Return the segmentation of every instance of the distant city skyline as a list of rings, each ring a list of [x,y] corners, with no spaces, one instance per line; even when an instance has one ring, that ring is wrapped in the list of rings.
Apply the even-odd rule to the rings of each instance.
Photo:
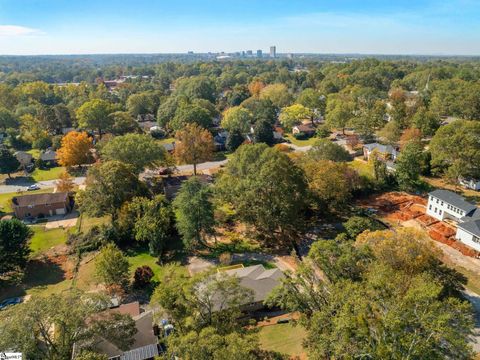
[[[203,1],[187,0],[174,2],[162,0],[157,1],[139,0],[84,0],[80,1],[36,0],[0,0],[0,55],[143,53],[232,52],[252,50],[253,57],[260,48],[264,57],[268,57],[270,46],[276,44],[278,53],[320,53],[422,55],[480,55],[480,0],[427,0],[386,2],[381,0],[339,0],[335,1],[311,0],[288,1],[284,0],[215,0]]]

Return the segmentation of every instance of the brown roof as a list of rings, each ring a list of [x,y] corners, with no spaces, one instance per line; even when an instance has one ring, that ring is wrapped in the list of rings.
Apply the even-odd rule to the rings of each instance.
[[[107,312],[111,312],[119,313],[123,315],[128,314],[133,317],[140,315],[140,309],[139,302],[138,301],[134,302],[125,304],[122,304],[118,307],[107,310]]]
[[[60,192],[58,193],[50,193],[32,194],[13,197],[12,200],[13,205],[19,207],[34,206],[50,204],[59,203],[66,203],[68,196],[68,192]]]

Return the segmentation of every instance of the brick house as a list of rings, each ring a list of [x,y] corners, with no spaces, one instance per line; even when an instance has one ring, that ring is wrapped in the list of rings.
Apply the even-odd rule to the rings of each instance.
[[[54,193],[32,194],[14,197],[12,200],[12,207],[17,218],[22,219],[33,217],[40,217],[58,215],[64,215],[72,210],[72,202],[67,192],[60,192],[58,193]]]

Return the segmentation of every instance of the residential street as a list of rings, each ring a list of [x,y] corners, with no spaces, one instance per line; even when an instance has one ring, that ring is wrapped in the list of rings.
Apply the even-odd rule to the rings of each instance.
[[[19,191],[27,191],[28,186],[33,184],[30,182],[23,182],[20,180],[14,184],[4,185],[6,184],[0,184],[0,193],[13,193]],[[59,180],[57,179],[51,180],[34,183],[43,189],[47,188],[51,188],[55,187],[55,183]],[[77,177],[72,179],[76,185],[80,185],[84,184],[86,177]]]

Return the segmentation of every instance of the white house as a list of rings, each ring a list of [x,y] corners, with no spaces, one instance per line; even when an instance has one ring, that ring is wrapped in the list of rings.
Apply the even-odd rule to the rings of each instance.
[[[456,235],[455,237],[463,243],[472,248],[480,252],[480,219],[475,219],[477,220],[473,220],[458,224],[457,229]]]
[[[436,190],[428,194],[429,195],[426,213],[431,216],[441,221],[445,219],[455,220],[457,223],[457,229],[455,238],[475,250],[480,251],[480,209],[468,202],[461,196],[453,192],[446,190]]]
[[[463,197],[451,191],[445,190],[436,190],[429,193],[429,195],[426,214],[431,216],[441,221],[447,218],[460,222],[463,217],[467,217],[477,209],[475,205],[465,201]]]
[[[459,183],[464,187],[468,189],[474,190],[476,191],[480,190],[480,180],[472,178],[459,178]]]

